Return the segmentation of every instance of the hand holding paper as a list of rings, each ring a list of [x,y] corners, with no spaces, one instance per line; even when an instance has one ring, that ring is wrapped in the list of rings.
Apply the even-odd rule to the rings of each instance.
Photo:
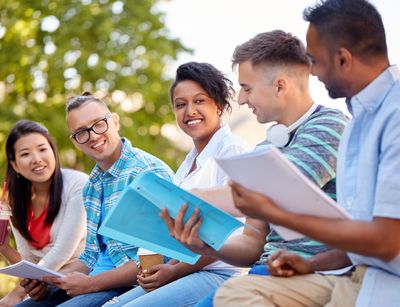
[[[230,184],[235,207],[242,212],[247,216],[258,219],[265,220],[271,223],[275,223],[279,224],[279,217],[285,211],[278,206],[268,197],[260,193],[252,191],[235,182],[231,181]]]
[[[314,183],[303,174],[280,150],[273,146],[268,146],[260,150],[231,157],[222,159],[216,159],[217,162],[231,179],[247,189],[246,200],[253,199],[250,203],[246,204],[244,200],[237,203],[240,210],[252,216],[264,216],[263,219],[268,220],[279,234],[286,240],[291,240],[303,237],[303,235],[297,232],[273,223],[281,214],[287,212],[331,218],[335,218],[346,219],[351,217],[347,214],[344,209],[339,206]],[[255,199],[256,196],[260,202],[257,207]],[[259,193],[268,197],[260,197]],[[241,198],[237,197],[237,201]],[[266,205],[265,209],[262,205]],[[244,189],[242,194],[245,194]],[[249,192],[253,191],[258,193]]]
[[[26,293],[34,300],[40,300],[47,296],[48,290],[48,284],[44,282],[38,280],[30,279],[23,279],[20,284],[25,290]]]
[[[144,172],[138,176],[121,195],[116,206],[110,211],[99,229],[99,233],[107,237],[151,250],[168,257],[192,264],[197,262],[200,256],[182,245],[179,241],[170,236],[169,231],[164,221],[160,216],[160,210],[167,208],[169,216],[176,219],[181,212],[182,205],[187,204],[187,209],[181,219],[187,222],[193,214],[197,208],[203,218],[201,228],[196,228],[196,234],[213,249],[218,250],[235,230],[243,226],[242,222],[187,191],[162,178],[151,172]],[[189,227],[180,224],[179,233],[187,236]]]
[[[202,220],[199,216],[199,210],[195,208],[195,211],[186,223],[184,223],[183,218],[185,216],[187,209],[187,205],[183,205],[180,210],[175,220],[170,217],[166,208],[161,211],[160,215],[164,220],[167,226],[170,235],[196,254],[207,255],[211,254],[216,251],[199,238],[198,231],[202,224]]]
[[[95,292],[91,288],[94,283],[90,281],[91,277],[87,275],[80,272],[73,272],[68,274],[63,277],[57,277],[51,276],[42,278],[47,282],[52,283],[59,288],[64,290],[68,295],[72,297],[83,294],[88,293]]]

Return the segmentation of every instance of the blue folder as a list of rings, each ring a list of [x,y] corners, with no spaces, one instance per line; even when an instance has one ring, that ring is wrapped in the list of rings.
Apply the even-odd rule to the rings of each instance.
[[[158,216],[162,208],[167,208],[171,217],[175,218],[184,202],[189,206],[184,218],[185,223],[194,212],[195,208],[199,208],[200,214],[203,218],[203,222],[199,230],[199,237],[206,243],[216,250],[220,249],[226,239],[238,228],[245,225],[234,217],[204,201],[185,190],[151,172],[144,172],[138,175],[135,179],[120,196],[116,206],[111,210],[99,229],[99,234],[123,242],[154,251],[168,257],[192,264],[196,263],[200,256],[186,248],[179,242],[170,236],[164,220]]]

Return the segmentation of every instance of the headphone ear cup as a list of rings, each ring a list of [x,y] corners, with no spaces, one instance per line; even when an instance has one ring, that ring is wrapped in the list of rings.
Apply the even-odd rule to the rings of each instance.
[[[288,127],[282,124],[277,124],[273,125],[267,129],[267,139],[274,145],[278,147],[282,147],[284,146],[289,142],[289,138]]]

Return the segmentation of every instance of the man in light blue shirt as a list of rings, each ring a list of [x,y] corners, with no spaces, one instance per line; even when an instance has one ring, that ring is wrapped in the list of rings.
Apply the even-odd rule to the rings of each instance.
[[[345,97],[348,108],[353,117],[342,138],[339,150],[337,184],[338,203],[349,211],[354,220],[330,219],[290,213],[279,208],[269,199],[260,194],[250,191],[235,183],[232,184],[235,204],[244,214],[293,229],[336,248],[306,260],[289,252],[279,251],[269,258],[269,269],[272,277],[245,276],[230,280],[217,291],[214,303],[218,306],[400,306],[400,205],[400,72],[398,67],[389,65],[384,28],[381,17],[374,6],[363,0],[328,0],[304,11],[304,19],[310,23],[307,34],[307,50],[313,64],[312,71],[324,84],[332,98]],[[335,275],[331,272],[324,275],[315,271],[340,269],[353,264],[353,269]]]

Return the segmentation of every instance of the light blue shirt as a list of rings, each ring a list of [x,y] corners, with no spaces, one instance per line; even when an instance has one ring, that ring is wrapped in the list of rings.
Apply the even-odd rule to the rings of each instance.
[[[102,209],[107,215],[117,203],[118,198],[125,188],[141,173],[147,171],[152,171],[165,178],[171,178],[173,173],[165,163],[150,154],[132,146],[128,139],[122,138],[121,140],[123,144],[120,156],[116,162],[105,172],[96,164],[83,190],[84,203],[87,215],[87,235],[85,248],[83,252],[80,256],[80,259],[91,271],[98,260],[99,256],[108,256],[117,268],[131,260],[133,260],[139,263],[137,252],[138,247],[120,242],[110,238],[99,238],[98,232],[101,222],[101,215]],[[106,244],[107,254],[101,253],[105,250],[102,245]],[[100,240],[104,239],[105,243]]]
[[[99,274],[113,269],[116,268],[109,254],[109,252],[106,243],[107,238],[103,236],[99,235],[98,234],[98,239],[104,249],[102,250],[100,255],[92,270],[89,274],[90,276],[94,276]],[[106,215],[105,206],[101,206],[101,224],[103,223]]]
[[[375,217],[382,217],[400,219],[400,72],[397,66],[391,66],[365,88],[347,102],[348,108],[353,117],[350,123],[345,130],[340,144],[337,171],[337,191],[338,203],[351,213],[354,219],[370,221]],[[373,258],[349,253],[350,258],[354,264],[365,264],[369,266],[364,278],[357,302],[357,306],[400,306],[400,255],[389,263]]]

